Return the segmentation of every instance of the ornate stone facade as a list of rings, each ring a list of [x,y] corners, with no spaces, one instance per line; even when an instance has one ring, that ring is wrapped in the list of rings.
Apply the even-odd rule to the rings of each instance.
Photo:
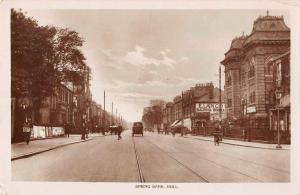
[[[272,68],[267,65],[270,58],[278,56],[288,51],[290,47],[290,30],[285,23],[283,17],[271,16],[268,15],[257,18],[254,22],[252,31],[250,35],[243,35],[232,40],[231,47],[225,54],[225,59],[221,62],[225,67],[225,84],[226,104],[228,117],[233,119],[246,118],[248,122],[248,127],[257,130],[257,129],[268,130],[269,128],[268,118],[270,106],[270,95],[273,89]],[[262,134],[261,136],[266,136],[266,134]]]

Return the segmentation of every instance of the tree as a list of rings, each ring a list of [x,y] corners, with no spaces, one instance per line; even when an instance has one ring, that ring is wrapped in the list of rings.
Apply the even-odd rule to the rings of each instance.
[[[51,68],[46,65],[45,60],[45,56],[50,54],[52,50],[51,40],[55,34],[56,29],[52,27],[39,27],[36,20],[30,18],[26,18],[23,13],[12,10],[11,15],[11,62],[12,72],[11,70],[12,78],[12,97],[21,96],[27,96],[36,97],[46,95],[47,93],[51,93],[52,86],[50,85],[52,80],[50,72]]]
[[[156,124],[158,125],[162,123],[162,114],[163,108],[166,102],[164,100],[158,99],[154,99],[156,100],[150,100],[149,105],[150,103],[150,107],[148,107],[144,108],[143,116],[142,119],[145,124],[152,127]]]
[[[66,28],[59,28],[51,26],[39,26],[37,21],[35,19],[28,17],[20,10],[17,11],[13,9],[11,11],[11,95],[16,98],[27,97],[32,101],[33,109],[38,109],[43,100],[56,92],[57,87],[63,82],[72,82],[78,85],[84,85],[85,79],[88,78],[87,73],[89,74],[88,68],[85,62],[85,58],[80,49],[84,41],[77,32]]]
[[[58,85],[65,81],[76,82],[77,84],[82,83],[87,70],[84,56],[80,49],[83,43],[83,40],[78,33],[69,29],[65,29],[49,26],[39,26],[35,19],[27,17],[23,12],[12,9],[11,14],[11,47],[12,77],[12,96],[17,97],[24,96],[28,96],[33,99],[36,103],[40,102],[43,98],[52,95]]]

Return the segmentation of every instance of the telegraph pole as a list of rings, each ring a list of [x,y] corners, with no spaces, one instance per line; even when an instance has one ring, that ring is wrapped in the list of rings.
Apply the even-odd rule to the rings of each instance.
[[[219,121],[221,121],[222,117],[222,107],[221,92],[221,65],[219,65]]]
[[[118,123],[118,118],[117,111],[117,107],[116,110],[116,116],[115,114],[116,118],[115,116],[116,120],[116,123]]]
[[[112,124],[111,124],[112,126],[114,122],[113,115],[113,101],[112,103],[112,107],[111,110],[112,108],[111,113],[111,118]]]
[[[105,89],[104,92],[104,112],[103,116],[104,120],[104,132],[106,129],[106,121],[105,117],[106,113],[105,108]]]

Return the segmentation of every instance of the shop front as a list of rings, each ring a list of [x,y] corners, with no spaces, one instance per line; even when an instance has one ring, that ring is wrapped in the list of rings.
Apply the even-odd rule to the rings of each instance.
[[[207,103],[208,102],[204,103],[196,103],[195,106],[195,113],[191,116],[192,128],[192,133],[196,134],[197,135],[203,135],[205,136],[211,134],[214,130],[214,124],[218,121],[220,120],[220,111],[219,106],[221,105],[217,102]],[[224,119],[226,116],[225,108],[225,104],[223,103],[222,102],[221,109],[221,119]]]
[[[280,143],[286,144],[290,144],[290,139],[291,133],[290,128],[291,126],[290,109],[289,95],[287,95],[281,99],[280,104],[276,108],[270,109],[270,129],[272,133],[272,140],[277,143],[278,141],[278,136],[280,136]]]

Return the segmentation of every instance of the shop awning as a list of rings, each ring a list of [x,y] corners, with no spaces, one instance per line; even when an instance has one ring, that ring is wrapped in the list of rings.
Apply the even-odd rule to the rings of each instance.
[[[175,126],[180,120],[176,120],[169,126],[171,127]]]
[[[190,130],[191,130],[191,120],[192,119],[188,118],[183,120],[183,124],[181,124]]]
[[[290,107],[290,95],[285,95],[280,101],[280,107]]]

